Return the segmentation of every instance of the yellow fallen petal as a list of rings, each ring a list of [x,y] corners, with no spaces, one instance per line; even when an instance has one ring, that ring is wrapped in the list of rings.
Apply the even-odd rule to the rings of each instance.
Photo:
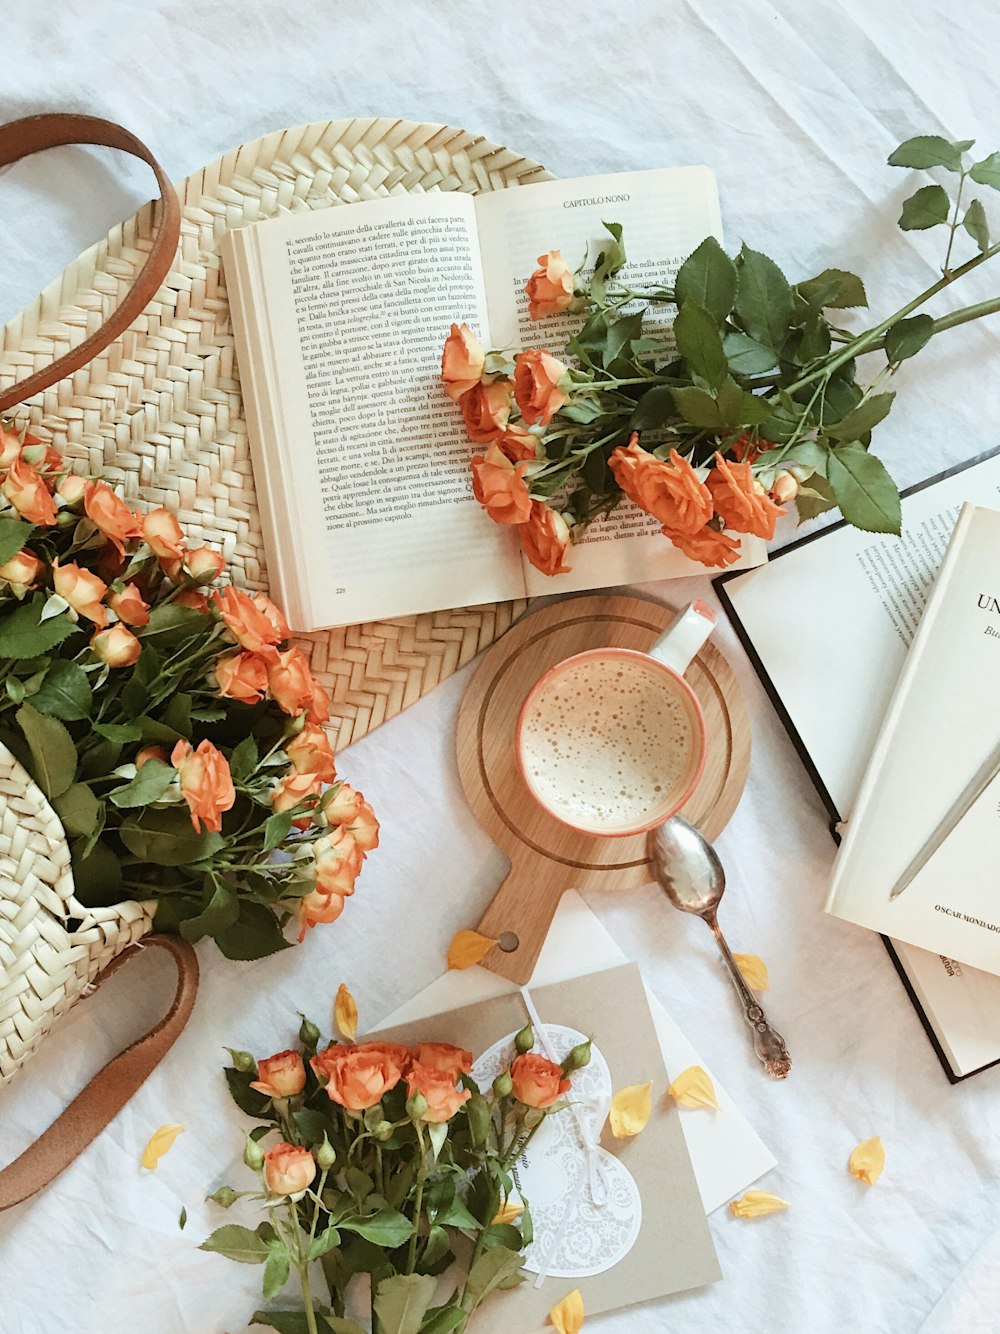
[[[473,930],[460,930],[454,937],[449,947],[447,959],[449,969],[462,970],[480,962],[490,950],[498,943],[496,939],[487,937]]]
[[[524,1212],[524,1207],[523,1203],[508,1200],[504,1203],[495,1216],[492,1221],[493,1224],[510,1224]]]
[[[585,1312],[583,1299],[579,1289],[575,1289],[548,1312],[548,1319],[559,1334],[577,1334],[583,1327]]]
[[[885,1164],[885,1151],[880,1137],[876,1136],[859,1143],[850,1154],[849,1169],[852,1175],[870,1186],[875,1184],[881,1175]]]
[[[612,1134],[617,1138],[625,1138],[637,1135],[644,1129],[650,1119],[652,1110],[651,1097],[651,1081],[644,1084],[628,1086],[616,1093],[612,1100],[609,1117]]]
[[[753,954],[736,953],[734,956],[743,977],[750,989],[756,992],[769,991],[769,978],[767,966],[759,957]]]
[[[736,1217],[743,1218],[753,1218],[767,1215],[790,1207],[789,1203],[769,1192],[757,1190],[752,1190],[745,1193],[740,1199],[731,1201],[729,1205],[730,1212]]]
[[[184,1129],[184,1125],[174,1124],[164,1124],[157,1129],[150,1138],[142,1154],[141,1165],[146,1169],[155,1170],[161,1157],[171,1149],[177,1137]]]
[[[679,1104],[691,1109],[708,1108],[719,1109],[713,1083],[706,1071],[700,1066],[695,1065],[687,1068],[669,1086],[668,1093]]]
[[[344,1038],[351,1042],[355,1040],[359,1018],[356,1002],[345,984],[341,983],[338,989],[335,1002],[334,1014],[336,1027]]]

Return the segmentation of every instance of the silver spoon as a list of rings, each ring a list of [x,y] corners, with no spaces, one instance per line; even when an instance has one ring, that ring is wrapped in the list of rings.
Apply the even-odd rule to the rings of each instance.
[[[754,1049],[768,1074],[775,1079],[784,1079],[790,1071],[791,1061],[783,1038],[770,1025],[758,1000],[748,986],[718,925],[717,910],[725,889],[724,869],[714,849],[696,828],[678,814],[647,834],[647,850],[654,877],[673,905],[679,910],[701,916],[711,928],[744,1008],[745,1017],[753,1030]]]

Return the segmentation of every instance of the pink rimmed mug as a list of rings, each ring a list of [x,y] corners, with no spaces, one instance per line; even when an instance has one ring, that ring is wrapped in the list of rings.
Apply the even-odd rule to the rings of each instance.
[[[683,675],[715,627],[715,614],[709,606],[698,599],[685,608],[647,652],[618,647],[596,648],[579,653],[553,666],[533,685],[522,706],[516,729],[516,754],[524,781],[537,802],[557,820],[583,834],[600,837],[622,837],[642,833],[660,824],[685,806],[702,776],[707,752],[706,724],[700,702]]]

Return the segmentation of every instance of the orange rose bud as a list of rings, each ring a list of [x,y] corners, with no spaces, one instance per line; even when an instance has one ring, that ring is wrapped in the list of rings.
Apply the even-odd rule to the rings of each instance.
[[[132,512],[118,495],[105,482],[95,481],[86,484],[84,490],[84,511],[97,527],[114,545],[120,554],[124,555],[124,542],[142,535],[142,517]]]
[[[107,604],[120,620],[131,626],[142,627],[149,623],[149,605],[144,601],[136,584],[129,582],[119,592],[111,592],[107,599]]]
[[[467,324],[453,324],[444,345],[441,366],[441,376],[446,392],[455,402],[459,402],[465,394],[481,381],[486,353]]]
[[[339,917],[343,910],[346,901],[345,896],[335,893],[325,894],[318,890],[314,890],[300,899],[298,905],[300,923],[299,942],[303,941],[308,930],[315,925],[332,923]]]
[[[499,380],[489,384],[481,384],[474,387],[461,401],[461,408],[466,429],[470,439],[477,443],[488,444],[499,439],[507,428],[512,404],[509,381]]]
[[[107,592],[107,585],[95,575],[76,564],[59,565],[57,561],[53,561],[53,583],[55,591],[77,612],[102,628],[108,624],[107,612],[102,600]]]
[[[352,1111],[364,1111],[377,1105],[385,1095],[400,1082],[405,1061],[405,1050],[392,1044],[368,1043],[359,1045],[343,1046],[332,1045],[312,1058],[310,1063],[316,1074],[327,1079],[326,1091],[331,1100]]]
[[[342,782],[327,790],[321,803],[323,813],[332,825],[347,825],[360,814],[365,803],[362,794],[354,790],[349,784]]]
[[[56,507],[43,478],[27,463],[20,457],[14,461],[0,486],[0,490],[21,517],[34,525],[51,526],[56,522]]]
[[[548,425],[555,413],[569,401],[569,394],[562,386],[569,369],[548,352],[541,349],[529,349],[516,356],[514,379],[514,394],[524,420],[530,425]]]
[[[771,501],[780,506],[790,503],[797,494],[799,486],[798,481],[790,471],[783,471],[777,475],[768,494]]]
[[[658,459],[639,445],[637,433],[633,433],[628,446],[620,446],[613,451],[609,460],[609,466],[622,491],[637,505],[673,531],[692,534],[698,532],[713,515],[712,495],[688,461],[672,449],[669,462]]]
[[[320,725],[330,720],[330,699],[327,693],[315,680],[311,700],[306,712],[306,719],[308,723]]]
[[[476,498],[494,521],[503,524],[519,524],[527,522],[531,511],[531,502],[523,475],[528,465],[524,463],[512,464],[496,445],[491,445],[484,455],[474,457],[471,461],[473,472],[473,490]]]
[[[290,648],[282,652],[275,652],[267,666],[268,692],[283,711],[293,717],[307,709],[312,702],[315,683],[305,656],[299,649]]]
[[[564,1078],[560,1066],[537,1054],[527,1053],[517,1057],[510,1070],[514,1097],[528,1107],[542,1109],[552,1106],[571,1086],[571,1081]]]
[[[170,762],[179,773],[181,794],[188,805],[193,826],[198,833],[204,830],[219,832],[222,827],[222,814],[232,808],[236,795],[228,763],[220,751],[209,740],[203,740],[195,750],[187,740],[179,740],[171,751]]]
[[[519,422],[509,423],[503,433],[496,442],[507,457],[513,462],[534,461],[539,457],[539,438]]]
[[[471,1096],[471,1090],[456,1087],[455,1079],[445,1074],[426,1068],[419,1064],[412,1064],[406,1076],[409,1097],[420,1094],[426,1105],[418,1120],[428,1124],[440,1124],[450,1120]]]
[[[137,753],[134,762],[137,770],[141,769],[144,764],[154,759],[158,760],[164,763],[168,763],[168,755],[165,747],[154,745],[148,745],[141,748]]]
[[[724,567],[732,564],[740,558],[740,541],[710,527],[706,527],[694,534],[672,530],[664,526],[662,532],[681,553],[691,559],[711,568]]]
[[[73,473],[67,473],[59,482],[56,488],[55,494],[64,506],[73,506],[80,503],[84,498],[89,484],[85,478]]]
[[[417,1044],[413,1049],[415,1059],[425,1070],[448,1076],[454,1082],[462,1074],[472,1074],[473,1056],[471,1052],[446,1043],[425,1042]]]
[[[163,559],[179,559],[183,556],[184,546],[184,535],[174,514],[164,508],[157,508],[146,514],[142,521],[142,537],[155,555]]]
[[[291,773],[286,775],[277,783],[271,793],[271,802],[274,813],[286,811],[298,806],[311,796],[318,796],[322,789],[322,781],[318,775],[310,773],[299,774]],[[306,830],[312,823],[312,814],[307,814],[293,821],[295,827]]]
[[[27,548],[23,548],[0,567],[0,579],[22,586],[29,586],[37,580],[44,569],[44,563]]]
[[[324,894],[335,893],[349,897],[354,891],[354,883],[361,869],[363,855],[352,834],[342,827],[337,827],[329,833],[312,843],[317,889]]]
[[[269,612],[273,605],[266,599],[267,607],[259,606],[257,600],[231,585],[214,593],[211,601],[229,630],[242,647],[252,652],[256,652],[276,646],[283,637]]]
[[[91,639],[90,646],[95,655],[110,667],[117,668],[132,665],[140,655],[142,646],[137,638],[120,622],[107,629],[97,631]]]
[[[9,468],[20,457],[23,443],[21,437],[15,432],[7,430],[0,426],[0,468]]]
[[[264,658],[251,651],[220,656],[216,661],[213,670],[220,696],[246,703],[255,703],[261,699],[267,687],[267,664]]]
[[[750,433],[744,433],[728,447],[738,462],[753,463],[761,451],[761,445],[769,447],[766,441],[757,442]]]
[[[199,583],[209,583],[216,579],[222,572],[225,566],[224,559],[220,553],[212,548],[204,546],[187,552],[183,563],[190,576]]]
[[[535,320],[548,315],[560,313],[570,308],[574,299],[574,276],[558,249],[538,257],[539,268],[533,273],[525,288],[529,301],[529,319]]]
[[[523,552],[534,567],[549,576],[570,572],[570,567],[565,560],[571,541],[570,530],[563,516],[542,501],[532,500],[529,521],[520,525],[517,530]]]
[[[774,536],[776,521],[785,511],[772,502],[754,477],[750,463],[729,463],[717,451],[716,466],[709,474],[707,481],[716,512],[721,516],[728,528],[769,540]]]
[[[335,781],[335,763],[332,748],[326,732],[322,727],[307,722],[300,732],[285,745],[284,749],[296,773],[315,775],[329,784]]]
[[[205,613],[209,613],[209,602],[206,595],[193,588],[187,588],[180,592],[172,599],[174,604],[184,606]]]
[[[297,1196],[305,1192],[316,1176],[316,1163],[310,1150],[281,1142],[264,1154],[264,1176],[269,1191],[274,1195]]]
[[[305,1086],[306,1074],[302,1058],[299,1052],[292,1050],[285,1050],[271,1057],[258,1062],[258,1080],[251,1082],[250,1087],[271,1098],[290,1098],[302,1092]]]

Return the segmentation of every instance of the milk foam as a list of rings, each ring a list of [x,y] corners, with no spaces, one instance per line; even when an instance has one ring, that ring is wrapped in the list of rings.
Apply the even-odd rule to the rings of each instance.
[[[522,760],[540,799],[572,824],[603,830],[640,825],[673,806],[690,781],[699,747],[688,705],[659,670],[640,659],[594,657],[574,663],[552,677],[522,720],[521,745]]]

